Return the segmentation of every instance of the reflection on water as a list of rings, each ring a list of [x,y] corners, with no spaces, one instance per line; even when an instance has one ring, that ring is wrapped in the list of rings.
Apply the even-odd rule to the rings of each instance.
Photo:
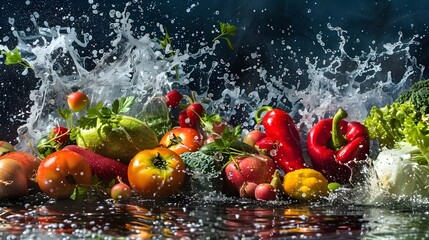
[[[180,239],[270,239],[274,238],[289,239],[354,239],[399,238],[423,239],[429,237],[426,232],[429,209],[423,206],[414,209],[408,207],[382,208],[322,202],[305,204],[290,201],[270,202],[261,202],[249,201],[233,198],[209,199],[173,198],[159,202],[137,198],[131,203],[119,203],[108,200],[99,200],[78,202],[70,201],[54,201],[36,194],[37,199],[25,199],[19,204],[5,203],[0,215],[2,239],[18,237],[25,239],[91,238],[117,239],[121,237],[163,239],[167,238]]]

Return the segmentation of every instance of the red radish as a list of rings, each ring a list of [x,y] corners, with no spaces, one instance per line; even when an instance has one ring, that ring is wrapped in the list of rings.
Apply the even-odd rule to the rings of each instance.
[[[131,197],[132,192],[130,186],[122,182],[119,182],[112,187],[110,192],[113,199],[123,201],[128,201]]]
[[[261,183],[256,186],[254,193],[254,195],[257,200],[261,200],[268,201],[276,200],[276,190],[274,186],[268,183]]]
[[[60,143],[64,143],[68,141],[70,136],[68,128],[60,126],[58,126],[53,129],[49,135],[49,139],[54,139],[55,142]]]
[[[204,107],[199,103],[192,103],[187,107],[186,111],[188,118],[190,118],[192,122],[194,122],[196,123],[200,121],[200,117],[202,116],[204,111]]]
[[[195,128],[196,125],[194,121],[193,121],[188,117],[187,112],[186,110],[182,110],[179,114],[178,121],[180,127],[183,128]]]
[[[87,95],[85,93],[81,92],[74,92],[67,96],[67,102],[69,106],[70,109],[75,112],[78,112],[84,109],[89,103],[89,99]]]
[[[176,89],[172,90],[165,95],[166,99],[166,105],[171,108],[178,106],[180,102],[183,97]]]
[[[255,190],[258,185],[258,184],[251,182],[245,182],[241,187],[239,191],[239,193],[240,197],[245,198],[254,198],[255,196]]]
[[[65,150],[69,150],[77,153],[81,155],[89,164],[91,168],[93,175],[95,175],[102,181],[107,183],[116,178],[119,177],[121,178],[123,182],[128,183],[128,166],[118,161],[105,157],[90,150],[80,147],[76,145],[69,145],[63,148]]]
[[[274,161],[270,157],[262,155],[251,155],[249,156],[241,156],[237,157],[232,161],[230,161],[224,169],[225,181],[230,189],[234,192],[239,193],[240,189],[245,182],[253,182],[257,184],[264,183],[268,183],[271,181],[272,177],[275,172],[276,168]]]

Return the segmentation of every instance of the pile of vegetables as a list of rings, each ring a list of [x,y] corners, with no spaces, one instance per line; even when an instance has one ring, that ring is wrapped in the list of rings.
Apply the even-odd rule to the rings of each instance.
[[[391,104],[380,108],[374,107],[371,110],[369,115],[363,122],[369,132],[369,136],[379,144],[380,150],[373,162],[373,166],[376,173],[380,187],[388,193],[399,196],[404,196],[429,197],[429,190],[427,178],[429,174],[429,105],[429,79],[415,83],[410,90],[403,93]]]
[[[136,98],[131,96],[115,100],[110,106],[100,103],[91,103],[85,92],[75,91],[66,96],[69,108],[58,110],[63,120],[61,126],[56,126],[33,147],[34,153],[17,152],[10,143],[0,141],[0,198],[14,198],[27,195],[32,191],[40,191],[52,198],[58,199],[97,196],[110,197],[119,201],[125,201],[136,195],[146,198],[164,198],[179,194],[203,194],[214,191],[237,197],[261,200],[293,199],[301,201],[313,201],[323,198],[344,185],[352,186],[352,176],[360,173],[360,166],[373,167],[380,188],[388,194],[399,196],[429,197],[429,188],[426,180],[429,172],[429,80],[417,82],[410,90],[404,92],[391,104],[381,107],[373,107],[366,119],[360,122],[349,119],[346,111],[340,108],[334,116],[318,121],[307,134],[306,148],[309,159],[304,158],[305,154],[301,145],[301,135],[291,117],[286,111],[268,106],[261,107],[256,114],[257,125],[254,130],[244,134],[240,126],[231,126],[216,113],[208,113],[202,104],[193,97],[185,96],[175,89],[168,92],[158,101],[170,109],[168,119],[155,119],[156,125],[135,117],[127,115]],[[379,148],[370,154],[371,143],[377,144]],[[158,123],[169,123],[162,126]]]

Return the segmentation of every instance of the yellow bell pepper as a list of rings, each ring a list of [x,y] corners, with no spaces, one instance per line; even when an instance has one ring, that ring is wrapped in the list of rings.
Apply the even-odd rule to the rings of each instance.
[[[326,178],[319,172],[313,169],[309,168],[303,168],[287,173],[284,178],[283,183],[283,187],[285,192],[290,196],[295,199],[303,201],[307,201],[319,199],[322,196],[328,195],[328,182]]]

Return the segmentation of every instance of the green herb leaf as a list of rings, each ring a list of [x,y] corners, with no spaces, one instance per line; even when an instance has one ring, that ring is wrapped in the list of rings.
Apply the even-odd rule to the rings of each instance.
[[[213,124],[217,122],[222,122],[222,119],[220,115],[218,114],[206,114],[202,117],[201,121],[204,130],[211,133],[214,132],[213,129]]]
[[[22,59],[22,57],[17,48],[16,47],[13,51],[9,52],[2,51],[3,56],[4,54],[6,58],[4,62],[5,65],[12,65],[19,64],[27,68],[32,68],[26,61]]]
[[[233,44],[231,39],[230,38],[231,36],[235,36],[236,34],[237,29],[236,26],[232,25],[232,24],[220,22],[220,34],[213,39],[213,42],[219,39],[222,39],[226,41],[228,45],[228,47],[232,50],[234,50]]]
[[[131,106],[134,104],[136,97],[134,96],[130,96],[120,99],[119,104],[118,112],[112,111],[117,114],[121,113],[125,113],[129,111]]]
[[[73,200],[82,199],[86,197],[88,192],[88,189],[84,187],[78,186],[76,186],[71,196],[69,197]]]

